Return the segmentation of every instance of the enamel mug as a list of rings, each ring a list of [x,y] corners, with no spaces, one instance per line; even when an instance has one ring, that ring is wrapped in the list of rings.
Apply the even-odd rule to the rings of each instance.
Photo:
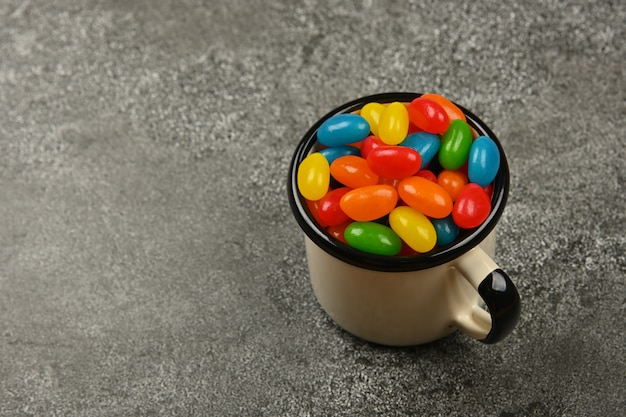
[[[393,346],[407,346],[428,343],[444,337],[458,330],[484,343],[496,343],[512,332],[520,316],[521,304],[517,289],[506,273],[493,260],[496,246],[495,227],[504,209],[509,189],[509,173],[507,161],[501,145],[494,133],[477,117],[461,106],[457,105],[465,114],[468,123],[477,134],[490,137],[497,144],[500,154],[500,166],[493,184],[492,209],[487,219],[477,228],[462,231],[455,241],[443,247],[438,247],[427,253],[409,256],[385,256],[366,253],[351,247],[331,237],[314,219],[297,187],[297,172],[299,164],[306,156],[318,150],[317,131],[323,122],[333,115],[356,112],[369,102],[388,103],[397,101],[408,103],[421,95],[416,93],[383,93],[358,99],[345,104],[330,112],[313,125],[298,144],[291,162],[288,181],[288,195],[293,214],[304,234],[307,260],[312,289],[320,305],[336,324],[355,336],[374,343]]]

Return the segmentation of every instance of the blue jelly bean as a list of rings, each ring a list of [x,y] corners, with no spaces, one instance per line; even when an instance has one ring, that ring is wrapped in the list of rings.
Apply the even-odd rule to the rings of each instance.
[[[458,235],[460,230],[453,220],[451,215],[441,219],[430,219],[435,229],[437,236],[437,245],[442,246],[446,245],[454,241]]]
[[[468,175],[469,181],[485,187],[491,183],[495,178],[499,169],[500,163],[500,155],[499,150],[495,142],[490,138],[486,136],[480,136],[473,141],[470,150],[468,161]]]
[[[420,155],[422,159],[420,170],[425,168],[438,152],[440,147],[440,140],[438,136],[434,134],[425,132],[417,132],[409,135],[400,143],[401,146],[405,146],[416,150]]]
[[[320,126],[317,132],[318,141],[323,145],[331,147],[345,145],[358,142],[366,138],[370,132],[370,128],[369,124],[365,118],[356,114],[337,114],[324,121]]]
[[[323,155],[327,160],[330,165],[336,159],[342,156],[353,155],[360,156],[360,149],[353,146],[349,146],[343,145],[344,146],[339,146],[327,148],[320,150],[319,153]]]

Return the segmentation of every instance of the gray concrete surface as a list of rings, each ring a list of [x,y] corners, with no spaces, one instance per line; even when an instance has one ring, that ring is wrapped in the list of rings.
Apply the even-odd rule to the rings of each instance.
[[[625,324],[626,222],[625,32],[626,6],[618,1],[502,1],[466,2],[402,1],[86,0],[5,0],[0,3],[0,415],[5,416],[577,416],[623,416],[626,406]],[[492,126],[509,154],[513,188],[499,231],[498,261],[517,284],[524,302],[518,328],[502,343],[488,347],[460,333],[423,347],[389,348],[367,344],[339,330],[318,306],[309,286],[301,234],[288,209],[284,179],[293,147],[311,123],[333,107],[354,98],[383,91],[439,92],[470,108]]]

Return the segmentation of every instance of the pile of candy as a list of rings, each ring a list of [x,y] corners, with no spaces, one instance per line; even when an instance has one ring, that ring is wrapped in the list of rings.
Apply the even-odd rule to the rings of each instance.
[[[323,122],[317,132],[318,150],[308,155],[298,166],[297,186],[316,222],[335,238],[355,248],[369,253],[392,256],[407,256],[431,251],[435,248],[451,244],[463,229],[471,229],[480,226],[490,214],[493,182],[499,169],[500,155],[497,145],[490,137],[477,135],[469,125],[463,112],[446,98],[436,94],[425,94],[408,103],[393,102],[389,104],[369,103],[355,113],[334,115]]]

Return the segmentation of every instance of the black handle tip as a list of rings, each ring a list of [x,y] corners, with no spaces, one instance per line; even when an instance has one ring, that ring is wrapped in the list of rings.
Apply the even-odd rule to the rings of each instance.
[[[500,269],[496,269],[489,274],[481,283],[478,288],[478,291],[488,308],[492,319],[492,326],[490,331],[486,337],[480,341],[487,344],[492,344],[500,341],[512,331],[516,324],[520,316],[521,310],[521,301],[517,289],[506,273]]]

